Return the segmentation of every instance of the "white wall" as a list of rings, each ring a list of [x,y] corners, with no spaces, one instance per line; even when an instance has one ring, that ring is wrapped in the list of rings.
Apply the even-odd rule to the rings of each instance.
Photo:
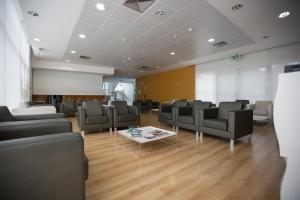
[[[216,61],[199,64],[196,67],[196,98],[213,102],[218,103],[222,101],[233,101],[237,99],[248,99],[253,103],[257,100],[274,100],[277,86],[278,76],[279,73],[283,73],[284,66],[288,64],[295,64],[300,62],[300,43],[295,44],[247,54],[242,55],[240,61],[233,61],[229,59],[224,59]]]
[[[33,71],[33,94],[56,95],[103,95],[102,86],[102,82],[103,76],[99,74],[96,74],[80,72],[62,71],[46,69],[39,69],[35,68]]]

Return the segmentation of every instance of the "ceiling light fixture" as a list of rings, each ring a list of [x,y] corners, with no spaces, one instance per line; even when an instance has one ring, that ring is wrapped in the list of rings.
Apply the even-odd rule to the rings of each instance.
[[[69,60],[65,60],[65,62],[70,63],[68,62],[72,62]]]
[[[86,37],[86,35],[84,34],[79,34],[78,37],[82,39],[85,39]]]
[[[189,33],[190,32],[194,29],[190,27],[191,28],[188,28]]]
[[[101,3],[97,3],[96,6],[97,9],[101,11],[107,10],[106,9],[105,5]]]
[[[177,54],[173,51],[174,52],[170,52],[170,55],[174,55]]]
[[[157,11],[156,11],[155,15],[161,17],[165,15],[165,12],[161,10]]]
[[[211,39],[208,39],[209,44],[210,43],[215,42],[215,39],[213,38],[209,38]]]
[[[127,57],[127,60],[131,60],[131,57]]]
[[[129,40],[125,37],[123,38],[122,39],[123,42],[127,42]]]
[[[172,38],[177,39],[177,35],[176,34],[172,36],[174,37]]]
[[[38,42],[42,41],[38,38],[34,38],[33,40],[37,42]]]
[[[78,53],[74,50],[71,50],[70,53],[74,54]]]
[[[233,6],[232,9],[234,11],[236,11],[243,7],[243,5],[241,4],[237,4]]]
[[[284,18],[290,15],[290,12],[288,11],[284,11],[286,12],[282,12],[281,15],[280,13],[278,17],[280,18]]]

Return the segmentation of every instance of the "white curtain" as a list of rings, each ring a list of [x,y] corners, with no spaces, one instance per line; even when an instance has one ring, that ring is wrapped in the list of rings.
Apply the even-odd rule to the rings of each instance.
[[[300,59],[299,55],[288,54],[290,53],[280,54],[280,52],[294,52],[295,49],[300,49],[300,45],[297,47],[294,46],[268,50],[245,55],[238,61],[232,61],[228,59],[196,65],[196,98],[205,101],[211,101],[218,104],[219,102],[226,101],[234,101],[237,99],[246,99],[253,103],[258,100],[274,100],[276,94],[278,78],[279,74],[284,72],[284,66],[299,63]],[[279,61],[278,55],[270,60],[269,54],[274,54],[274,52],[282,56]],[[275,65],[274,62],[280,63]]]
[[[30,46],[19,17],[16,6],[15,1],[7,0],[0,0],[0,42],[1,40],[0,51],[0,104],[8,106],[9,108],[13,108],[18,107],[20,103],[29,100],[30,76]]]

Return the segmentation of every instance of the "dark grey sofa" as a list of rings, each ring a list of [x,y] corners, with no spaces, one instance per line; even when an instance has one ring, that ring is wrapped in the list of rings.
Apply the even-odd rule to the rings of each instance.
[[[110,106],[104,106],[98,101],[83,101],[81,107],[78,107],[78,123],[81,131],[88,132],[96,132],[103,129],[108,128],[110,129],[110,133],[112,131],[113,123],[113,121],[112,110]]]
[[[178,131],[178,128],[182,128],[195,131],[196,133],[196,139],[198,139],[199,131],[200,130],[199,128],[200,120],[203,120],[200,118],[200,114],[199,110],[202,109],[210,108],[212,104],[211,102],[203,102],[200,100],[194,100],[191,105],[180,107],[175,107],[175,116],[176,114],[175,121],[176,131]]]
[[[175,123],[176,119],[175,110],[176,107],[183,107],[188,105],[188,102],[185,100],[177,100],[179,101],[175,101],[174,104],[164,104],[160,105],[159,110],[159,121],[160,123],[164,123],[169,124],[173,126],[173,129],[175,129]]]
[[[77,107],[78,105],[73,102],[75,101],[70,100],[67,100],[63,101],[63,102],[59,104],[59,112],[64,114],[66,118],[67,117],[74,117],[77,111]]]
[[[112,101],[111,103],[113,111],[114,124],[114,128],[116,132],[118,130],[116,129],[120,127],[139,126],[140,122],[140,114],[138,108],[134,106],[128,106],[126,101]]]
[[[203,120],[201,122],[199,127],[201,131],[200,138],[202,141],[202,133],[218,136],[223,138],[230,139],[230,144],[231,150],[234,145],[234,141],[238,139],[247,135],[251,136],[253,129],[253,110],[242,110],[242,103],[236,102],[222,102],[219,104],[219,108],[213,108],[200,110],[200,116]]]
[[[78,134],[72,133],[62,133],[50,135],[6,140],[0,142],[0,156],[1,160],[0,181],[0,199],[11,200],[9,199],[18,200],[64,200],[68,199],[77,200],[85,200],[85,181],[87,163],[84,154],[84,146],[82,137]],[[3,139],[2,134],[0,134],[0,138]]]

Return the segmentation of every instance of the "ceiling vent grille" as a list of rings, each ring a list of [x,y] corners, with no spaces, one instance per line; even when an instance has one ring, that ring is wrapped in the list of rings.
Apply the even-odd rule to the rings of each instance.
[[[145,66],[138,67],[138,70],[145,71],[151,71],[155,69],[156,68],[146,66]]]
[[[155,0],[128,0],[124,3],[124,7],[125,6],[138,12],[142,13],[154,3],[155,3]]]
[[[91,57],[82,55],[81,54],[80,59],[84,59],[87,60],[91,59]]]
[[[221,47],[226,45],[228,43],[224,41],[222,41],[220,42],[214,43],[213,46],[217,47]]]

